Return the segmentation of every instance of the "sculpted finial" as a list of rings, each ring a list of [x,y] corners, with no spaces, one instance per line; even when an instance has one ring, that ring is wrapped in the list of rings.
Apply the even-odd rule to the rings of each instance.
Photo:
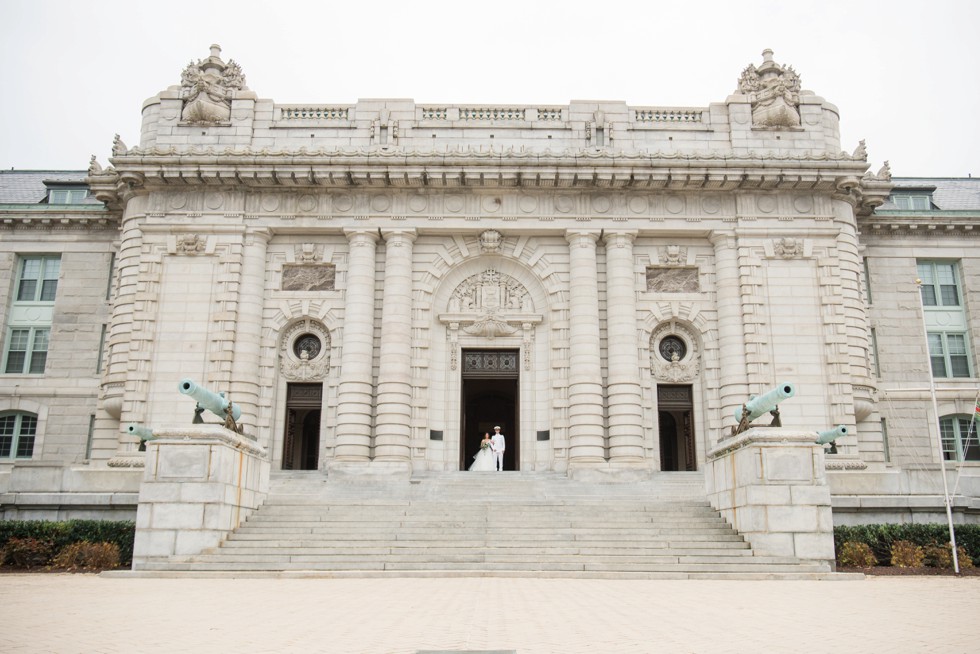
[[[801,88],[800,79],[791,66],[783,66],[775,63],[772,49],[763,50],[763,63],[757,68],[751,64],[743,71],[738,84],[738,93],[749,96],[752,107],[753,125],[765,127],[799,127],[801,123],[798,107]]]
[[[878,178],[885,181],[891,181],[891,173],[889,161],[886,160],[881,168],[878,172],[876,176]]]
[[[245,89],[245,79],[239,65],[232,60],[225,63],[220,57],[221,47],[214,43],[210,49],[210,56],[202,61],[192,62],[186,67],[181,76],[182,96],[184,100],[184,106],[181,116],[183,121],[196,124],[212,124],[223,123],[230,120],[232,98],[235,91]]]
[[[88,175],[93,176],[99,174],[103,172],[101,165],[97,161],[96,155],[95,157],[94,153],[91,157],[88,169]]]
[[[119,134],[115,134],[114,137],[112,147],[112,156],[123,156],[127,154],[128,150],[127,146],[125,144],[121,139]]]
[[[857,147],[854,151],[852,155],[852,159],[863,160],[867,160],[867,155],[868,155],[866,146],[864,138],[859,143]]]

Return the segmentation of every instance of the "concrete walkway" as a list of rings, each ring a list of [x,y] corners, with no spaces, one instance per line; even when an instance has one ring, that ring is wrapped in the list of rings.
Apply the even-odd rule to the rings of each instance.
[[[856,581],[670,581],[503,578],[281,579],[267,578],[188,579],[49,574],[0,574],[0,652],[81,652],[275,652],[400,653],[495,650],[522,654],[596,652],[974,652],[980,651],[980,578],[872,578]]]

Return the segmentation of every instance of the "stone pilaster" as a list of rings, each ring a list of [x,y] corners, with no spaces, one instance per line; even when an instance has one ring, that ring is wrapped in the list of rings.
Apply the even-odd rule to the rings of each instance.
[[[606,232],[606,257],[607,355],[607,400],[610,464],[643,461],[643,424],[636,321],[636,288],[633,252],[633,242],[637,232]]]
[[[377,412],[375,436],[375,461],[409,461],[412,411],[412,372],[411,365],[412,317],[412,264],[413,243],[416,237],[415,230],[383,231],[386,246],[381,334],[377,399]]]
[[[260,391],[259,372],[263,315],[264,309],[266,263],[267,245],[273,233],[267,229],[248,230],[244,236],[241,278],[239,287],[238,308],[236,325],[234,355],[230,388],[230,399],[242,409],[241,423],[248,426],[250,433],[257,436],[258,414],[257,408]]]
[[[338,389],[338,411],[336,433],[335,459],[342,461],[369,461],[371,453],[371,436],[373,399],[372,366],[373,362],[375,271],[377,232],[369,230],[348,230],[349,249],[341,359],[341,382]]]
[[[600,343],[598,283],[596,248],[599,232],[571,230],[565,233],[569,244],[569,339],[570,343],[569,368],[569,464],[604,465],[605,459]]]
[[[734,413],[749,398],[745,337],[743,329],[744,322],[737,247],[737,237],[732,233],[714,232],[709,238],[714,247],[715,289],[718,318],[719,349],[720,355],[719,388],[721,432],[713,434],[714,441],[723,436],[734,421]]]

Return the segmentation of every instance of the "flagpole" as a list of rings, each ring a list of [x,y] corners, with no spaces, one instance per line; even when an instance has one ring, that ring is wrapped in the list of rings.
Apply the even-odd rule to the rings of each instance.
[[[924,304],[921,291],[922,279],[916,278],[916,288],[919,298],[920,312],[922,320],[928,364],[927,369],[930,385],[931,398],[937,431],[938,449],[943,485],[945,506],[948,524],[954,569],[955,574],[959,575],[960,573],[954,527],[952,518],[951,501],[949,493],[942,439],[941,423],[939,414],[934,375],[932,368],[931,353],[929,348],[928,329]]]

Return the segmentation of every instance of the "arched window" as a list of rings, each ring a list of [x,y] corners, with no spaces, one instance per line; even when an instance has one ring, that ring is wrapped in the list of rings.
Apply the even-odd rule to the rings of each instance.
[[[943,448],[943,455],[946,460],[957,461],[980,461],[980,441],[978,441],[977,429],[980,425],[980,421],[976,421],[971,424],[971,417],[967,415],[953,415],[941,417],[940,426]]]
[[[32,458],[37,428],[37,416],[31,413],[19,412],[12,412],[0,414],[0,458]]]

